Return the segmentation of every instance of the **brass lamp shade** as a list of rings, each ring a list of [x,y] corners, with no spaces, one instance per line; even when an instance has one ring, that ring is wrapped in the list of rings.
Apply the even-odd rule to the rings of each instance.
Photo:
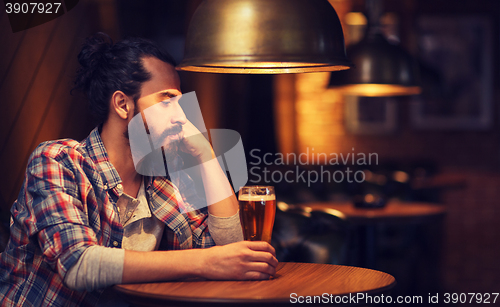
[[[394,96],[419,94],[422,90],[418,84],[418,71],[416,61],[406,52],[400,47],[391,44],[379,33],[367,35],[362,41],[348,48],[347,53],[357,67],[348,71],[331,73],[330,86],[339,89],[346,95],[367,96]]]
[[[341,24],[334,9],[327,0],[205,0],[198,7],[191,20],[186,39],[184,59],[177,67],[178,70],[217,73],[268,74],[332,71],[349,69],[353,64],[346,58],[344,39]]]

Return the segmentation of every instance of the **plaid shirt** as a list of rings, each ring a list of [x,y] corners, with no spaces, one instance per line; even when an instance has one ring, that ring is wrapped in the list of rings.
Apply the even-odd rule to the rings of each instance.
[[[25,180],[17,200],[11,210],[11,235],[7,248],[0,256],[0,306],[95,306],[103,290],[91,292],[77,292],[66,287],[63,282],[66,273],[76,262],[87,247],[98,244],[103,246],[120,248],[123,236],[123,228],[119,221],[116,203],[119,197],[123,192],[119,175],[109,160],[97,128],[81,143],[68,139],[41,143],[30,157]],[[168,249],[184,249],[209,247],[215,245],[206,226],[207,208],[182,214],[181,206],[189,206],[190,202],[199,200],[193,194],[189,195],[183,194],[181,200],[176,186],[168,179],[161,177],[145,177],[146,193],[152,213],[167,225],[161,247]],[[180,191],[194,191],[191,180],[187,177],[180,178],[178,183]]]

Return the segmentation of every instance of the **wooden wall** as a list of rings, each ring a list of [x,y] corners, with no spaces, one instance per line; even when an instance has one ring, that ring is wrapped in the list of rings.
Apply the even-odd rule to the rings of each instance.
[[[20,189],[29,155],[39,143],[48,140],[68,137],[78,139],[84,138],[88,134],[92,127],[89,123],[86,104],[82,98],[69,94],[77,67],[77,55],[84,39],[95,30],[96,20],[93,16],[94,8],[91,2],[81,0],[77,7],[58,18],[49,22],[24,31],[12,33],[7,14],[3,8],[0,12],[0,210],[3,220],[8,217],[8,212]]]

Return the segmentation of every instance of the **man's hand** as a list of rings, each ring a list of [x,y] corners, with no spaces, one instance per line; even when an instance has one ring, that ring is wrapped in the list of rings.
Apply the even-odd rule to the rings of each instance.
[[[182,131],[180,134],[180,142],[179,147],[182,151],[187,153],[196,158],[201,162],[205,162],[216,157],[213,154],[212,148],[209,142],[199,130],[188,120],[182,127]]]
[[[202,250],[204,254],[202,266],[202,277],[217,280],[250,280],[269,279],[270,276],[274,276],[276,272],[276,268],[278,264],[276,257],[274,248],[266,242],[258,241],[253,242],[249,241],[243,241],[221,246],[217,246]]]

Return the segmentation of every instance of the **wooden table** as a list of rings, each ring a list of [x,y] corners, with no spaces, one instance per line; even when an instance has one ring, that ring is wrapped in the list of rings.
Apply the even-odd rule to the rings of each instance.
[[[270,280],[256,281],[215,281],[197,280],[119,285],[114,287],[115,290],[126,296],[127,301],[136,306],[190,306],[211,305],[216,306],[239,305],[266,305],[273,306],[283,304],[290,304],[291,300],[300,300],[299,295],[305,300],[307,296],[322,296],[325,292],[328,298],[347,301],[348,297],[363,293],[373,296],[385,294],[396,285],[395,279],[391,275],[378,271],[355,267],[321,264],[284,262],[279,264],[276,276]],[[365,304],[364,300],[358,303]],[[295,297],[292,293],[296,293]]]
[[[384,207],[371,209],[355,207],[351,202],[316,202],[294,205],[306,211],[321,211],[333,214],[337,214],[353,223],[362,224],[377,223],[386,221],[393,222],[420,222],[429,218],[445,215],[445,206],[419,202],[405,202],[391,201]]]
[[[388,223],[417,224],[435,218],[443,217],[446,211],[445,206],[419,202],[409,202],[389,201],[384,207],[371,209],[365,208],[357,208],[350,202],[314,202],[295,205],[289,207],[300,209],[307,212],[319,211],[334,215],[346,220],[351,223],[360,228],[364,234],[361,238],[360,242],[364,249],[362,249],[359,256],[361,263],[354,264],[370,268],[376,268],[376,246],[375,225],[384,222]]]

